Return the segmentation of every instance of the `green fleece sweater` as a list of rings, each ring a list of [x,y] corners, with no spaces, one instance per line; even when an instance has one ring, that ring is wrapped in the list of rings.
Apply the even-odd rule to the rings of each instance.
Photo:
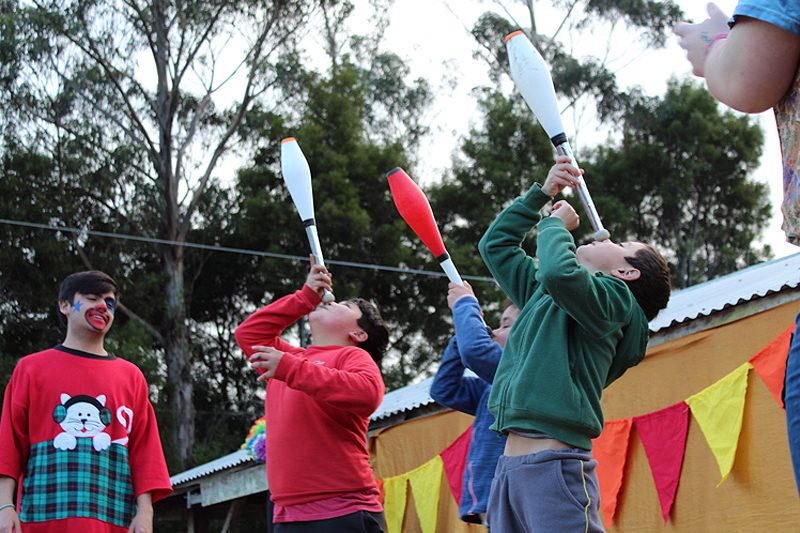
[[[625,282],[603,273],[590,274],[576,259],[574,241],[561,220],[554,217],[542,218],[539,211],[550,199],[536,183],[525,195],[518,198],[496,218],[480,241],[479,250],[487,266],[505,293],[521,311],[509,335],[495,378],[488,407],[497,419],[491,429],[504,433],[513,430],[540,432],[575,447],[591,449],[591,440],[599,435],[603,427],[603,415],[600,402],[603,389],[644,358],[648,335],[648,321]],[[537,246],[538,270],[534,261],[520,246],[524,236],[538,222]]]

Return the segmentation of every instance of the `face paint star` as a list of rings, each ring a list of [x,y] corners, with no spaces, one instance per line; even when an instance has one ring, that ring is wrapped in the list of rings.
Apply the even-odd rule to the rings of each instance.
[[[75,312],[79,312],[82,306],[82,302],[78,301],[76,301],[73,305],[72,310]]]
[[[108,297],[104,299],[104,303],[106,304],[106,308],[108,309],[109,313],[114,314],[116,306],[116,301],[113,297]]]

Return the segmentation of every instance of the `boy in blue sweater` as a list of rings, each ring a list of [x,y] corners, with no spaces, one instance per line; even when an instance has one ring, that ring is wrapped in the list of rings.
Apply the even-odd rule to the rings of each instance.
[[[514,200],[493,222],[478,245],[483,260],[505,293],[520,309],[520,314],[509,336],[490,395],[489,407],[496,420],[492,429],[508,435],[504,454],[499,458],[489,502],[488,517],[491,530],[503,533],[604,531],[599,515],[596,463],[591,456],[592,440],[600,434],[604,423],[601,402],[602,390],[643,359],[648,339],[648,323],[667,304],[670,292],[669,268],[661,255],[646,243],[602,241],[576,247],[570,232],[579,226],[579,217],[567,202],[557,201],[551,215],[543,219],[539,211],[566,186],[576,187],[581,172],[560,156],[541,187],[537,183],[524,195]],[[519,245],[532,226],[537,227],[537,263]]]
[[[492,383],[506,339],[520,311],[511,303],[504,309],[498,329],[490,330],[483,320],[481,308],[470,285],[466,282],[462,285],[450,283],[447,300],[453,315],[455,333],[445,350],[430,391],[431,397],[442,405],[475,416],[471,440],[464,472],[459,513],[464,522],[484,524],[490,488],[498,458],[502,454],[506,439],[489,428],[495,421],[487,406]],[[464,376],[465,367],[471,370],[478,376]]]

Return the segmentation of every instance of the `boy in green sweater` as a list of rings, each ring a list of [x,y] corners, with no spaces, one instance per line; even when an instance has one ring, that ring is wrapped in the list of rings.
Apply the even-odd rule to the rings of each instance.
[[[661,255],[648,245],[636,242],[616,243],[609,240],[576,247],[570,232],[579,226],[579,217],[566,201],[557,201],[550,216],[543,219],[539,211],[566,186],[576,187],[581,171],[570,165],[568,157],[559,157],[541,187],[537,184],[498,215],[481,240],[478,248],[492,275],[520,311],[497,370],[488,406],[496,419],[493,429],[508,436],[503,456],[498,461],[487,513],[491,531],[503,532],[604,531],[599,515],[599,493],[594,461],[591,456],[591,440],[599,435],[604,425],[600,400],[603,389],[644,358],[648,337],[648,321],[667,305],[670,291],[669,268]],[[524,236],[536,224],[538,265],[520,246]]]

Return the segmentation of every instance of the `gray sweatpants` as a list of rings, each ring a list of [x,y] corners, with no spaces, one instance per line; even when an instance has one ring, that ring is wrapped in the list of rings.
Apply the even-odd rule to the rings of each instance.
[[[491,533],[596,533],[605,531],[599,515],[599,489],[595,470],[597,463],[586,450],[572,448],[563,450],[545,450],[534,454],[519,456],[499,456],[488,504],[488,521]]]

